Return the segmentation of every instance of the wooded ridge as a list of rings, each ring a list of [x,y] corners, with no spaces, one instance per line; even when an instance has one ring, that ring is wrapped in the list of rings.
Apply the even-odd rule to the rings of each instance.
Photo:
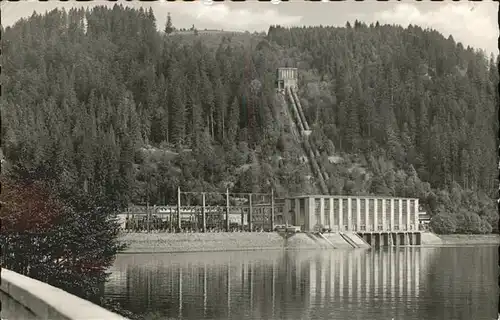
[[[161,204],[175,200],[177,187],[192,191],[268,192],[273,187],[278,196],[299,193],[317,193],[308,165],[301,160],[301,151],[282,112],[283,105],[275,94],[275,68],[289,66],[299,68],[299,96],[308,122],[313,130],[311,138],[320,151],[322,165],[328,173],[328,188],[332,194],[360,195],[371,194],[417,197],[433,217],[434,227],[440,232],[474,233],[489,232],[498,225],[493,191],[497,185],[498,85],[497,59],[444,37],[436,31],[413,26],[367,25],[357,21],[344,27],[271,27],[266,35],[245,33],[175,32],[175,20],[165,31],[158,31],[153,11],[131,9],[117,5],[111,8],[55,10],[43,15],[35,14],[3,30],[3,85],[1,142],[7,169],[38,173],[37,179],[56,181],[61,187],[74,185],[122,206],[147,201],[151,204]]]

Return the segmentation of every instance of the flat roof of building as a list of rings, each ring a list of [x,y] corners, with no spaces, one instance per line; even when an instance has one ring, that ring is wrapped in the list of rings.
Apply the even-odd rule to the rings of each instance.
[[[289,196],[284,198],[288,199],[292,199],[311,198],[332,198],[336,199],[345,198],[354,198],[373,199],[393,199],[414,200],[418,200],[418,198],[407,198],[401,197],[381,196],[358,196],[338,195],[299,195],[295,196]]]

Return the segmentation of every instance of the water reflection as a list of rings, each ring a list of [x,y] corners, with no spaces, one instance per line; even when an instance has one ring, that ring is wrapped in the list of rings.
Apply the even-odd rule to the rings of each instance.
[[[162,318],[193,319],[421,319],[493,319],[495,314],[497,291],[495,284],[495,248],[392,248],[384,251],[278,252],[183,254],[172,255],[123,255],[118,258],[112,271],[112,281],[106,286],[106,294],[121,301],[123,305],[138,314],[159,313]]]

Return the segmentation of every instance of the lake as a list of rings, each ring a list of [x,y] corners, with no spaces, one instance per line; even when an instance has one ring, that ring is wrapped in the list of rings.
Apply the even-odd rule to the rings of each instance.
[[[127,309],[148,319],[357,319],[388,320],[392,319],[421,320],[467,320],[496,319],[498,299],[497,274],[497,246],[476,247],[406,248],[390,248],[378,250],[353,250],[349,251],[333,250],[292,252],[278,251],[167,254],[127,254],[119,255],[112,269],[111,280],[106,286],[105,295],[118,301]]]

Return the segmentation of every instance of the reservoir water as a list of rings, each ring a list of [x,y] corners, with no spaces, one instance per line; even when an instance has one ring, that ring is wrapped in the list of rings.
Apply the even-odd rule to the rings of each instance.
[[[481,246],[479,247],[395,248],[368,251],[358,250],[345,251],[333,250],[292,252],[278,251],[170,254],[127,254],[119,255],[111,271],[111,280],[106,286],[105,295],[120,302],[122,306],[146,319],[355,319],[388,320],[393,319],[416,320],[469,320],[496,319],[498,299],[497,274],[497,246]]]

